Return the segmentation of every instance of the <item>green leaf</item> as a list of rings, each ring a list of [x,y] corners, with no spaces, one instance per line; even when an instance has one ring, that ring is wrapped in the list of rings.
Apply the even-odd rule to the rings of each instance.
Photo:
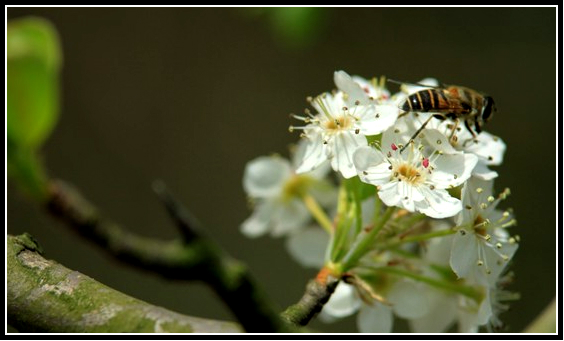
[[[57,122],[59,110],[59,72],[61,64],[61,50],[58,35],[52,24],[44,19],[31,17],[10,21],[7,26],[7,133],[8,141],[19,148],[34,150],[41,146],[45,140],[50,134]]]

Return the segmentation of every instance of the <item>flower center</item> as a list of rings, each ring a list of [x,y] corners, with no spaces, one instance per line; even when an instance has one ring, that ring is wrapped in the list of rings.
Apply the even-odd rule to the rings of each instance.
[[[345,115],[343,116],[339,116],[334,119],[326,121],[324,125],[325,129],[331,131],[337,131],[342,130],[349,129],[352,127],[352,123],[353,121],[349,115]]]
[[[304,195],[312,181],[311,177],[303,175],[294,175],[286,182],[283,188],[283,193],[282,197],[284,201],[289,201],[295,198],[298,198]]]
[[[486,220],[480,215],[479,215],[475,218],[474,223],[474,229],[475,233],[479,235],[486,236],[487,234],[486,230],[485,225]]]
[[[422,173],[418,168],[411,165],[407,163],[401,163],[395,167],[393,174],[394,177],[398,179],[398,181],[406,181],[412,185],[416,185],[421,184],[424,180]]]

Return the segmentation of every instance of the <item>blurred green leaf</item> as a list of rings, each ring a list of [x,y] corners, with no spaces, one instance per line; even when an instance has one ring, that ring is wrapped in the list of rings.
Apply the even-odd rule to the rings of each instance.
[[[12,21],[8,23],[7,28],[7,128],[8,141],[19,148],[37,149],[51,133],[57,121],[59,110],[59,73],[61,62],[61,51],[58,35],[52,24],[45,19],[30,17]]]
[[[326,8],[312,7],[259,7],[255,8],[245,8],[245,13],[257,16],[263,16],[269,22],[272,32],[281,42],[290,47],[301,47],[313,42],[319,35],[326,23],[325,16]]]

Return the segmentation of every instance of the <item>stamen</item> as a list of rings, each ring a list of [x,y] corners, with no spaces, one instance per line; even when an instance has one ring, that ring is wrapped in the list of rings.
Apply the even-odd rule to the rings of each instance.
[[[393,151],[396,151],[398,148],[393,142],[391,146],[391,147]]]

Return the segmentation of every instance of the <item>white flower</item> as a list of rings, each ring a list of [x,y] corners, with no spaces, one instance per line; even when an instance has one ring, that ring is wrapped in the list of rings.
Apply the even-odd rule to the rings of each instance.
[[[361,181],[378,186],[378,194],[381,200],[388,206],[397,206],[412,212],[418,211],[430,217],[437,218],[451,217],[461,211],[462,205],[459,199],[452,197],[446,190],[460,185],[469,178],[472,170],[477,162],[477,157],[470,154],[443,154],[439,153],[428,156],[423,155],[420,150],[412,144],[402,153],[395,141],[402,141],[404,137],[396,138],[399,133],[396,128],[392,127],[383,134],[381,151],[368,147],[359,148],[353,158]]]
[[[309,212],[301,199],[302,195],[307,192],[323,200],[319,200],[322,204],[335,198],[334,188],[323,178],[328,172],[328,167],[320,167],[314,172],[299,175],[295,173],[294,168],[289,161],[278,156],[263,156],[250,161],[246,166],[243,179],[243,187],[255,205],[253,214],[241,224],[241,232],[249,237],[257,237],[269,232],[274,236],[281,236],[303,227],[308,223],[311,217]],[[296,157],[303,153],[305,145],[301,145],[296,153]]]
[[[352,159],[353,154],[357,148],[368,145],[366,137],[378,134],[392,125],[396,119],[400,109],[393,105],[383,105],[373,104],[363,105],[357,100],[351,106],[347,104],[347,98],[352,97],[341,92],[334,94],[325,93],[312,100],[311,104],[316,110],[318,114],[314,115],[308,112],[309,117],[293,116],[303,121],[308,125],[300,127],[290,127],[290,130],[303,129],[302,137],[306,138],[307,146],[302,161],[297,169],[298,173],[308,172],[316,168],[326,160],[330,160],[332,168],[336,171],[341,173],[345,178],[350,178],[356,175],[356,171]],[[352,85],[356,84],[351,79]]]
[[[507,194],[507,189],[497,199],[492,196],[493,181],[486,181],[472,177],[465,185],[462,190],[462,196],[464,208],[457,218],[457,223],[461,228],[454,238],[450,260],[450,265],[459,278],[465,278],[490,287],[494,286],[498,278],[518,248],[515,238],[510,237],[505,228],[514,225],[515,221],[509,212],[502,212],[495,209],[497,205]]]
[[[357,322],[357,326],[360,332],[367,333],[388,333],[392,331],[394,315],[404,319],[416,319],[428,313],[428,301],[426,293],[425,286],[407,279],[399,279],[392,284],[387,290],[386,297],[386,304],[376,301],[368,303],[361,299],[355,286],[343,282],[339,283],[335,291],[329,300],[325,305],[321,313],[321,319],[326,322],[330,322],[336,319],[352,315],[358,311]]]

